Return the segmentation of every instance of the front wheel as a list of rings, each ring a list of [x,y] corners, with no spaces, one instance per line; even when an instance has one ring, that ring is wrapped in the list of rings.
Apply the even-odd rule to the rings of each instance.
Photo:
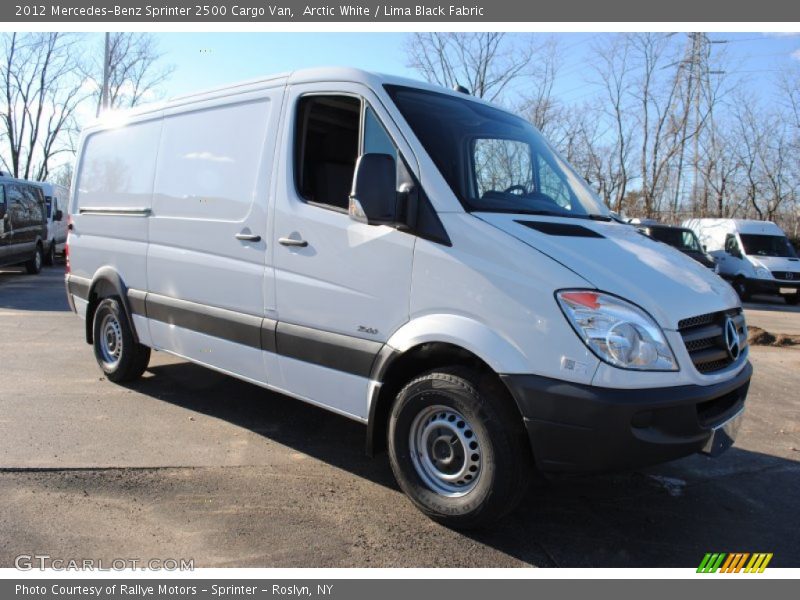
[[[787,304],[792,305],[798,305],[800,302],[800,291],[793,294],[787,294],[783,296]]]
[[[514,509],[526,491],[532,470],[532,462],[521,418],[500,382],[483,377],[469,369],[449,368],[430,372],[412,381],[398,395],[391,411],[388,433],[388,444],[391,467],[400,486],[420,510],[434,520],[455,528],[473,528],[488,525]]]
[[[743,277],[738,277],[732,282],[732,286],[741,300],[744,301],[748,301],[750,296],[746,281]]]
[[[150,355],[150,348],[136,342],[120,301],[117,297],[112,297],[101,300],[94,313],[93,326],[93,343],[96,360],[108,379],[116,383],[131,381],[139,378],[148,366]]]
[[[37,244],[35,249],[34,256],[30,260],[25,263],[25,267],[28,274],[37,274],[41,271],[44,259],[43,250],[41,244]]]

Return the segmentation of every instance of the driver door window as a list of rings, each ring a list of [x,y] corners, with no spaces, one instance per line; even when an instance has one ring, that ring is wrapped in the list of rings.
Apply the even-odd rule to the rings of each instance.
[[[356,162],[359,154],[366,153],[390,154],[397,162],[398,156],[396,147],[371,108],[355,96],[313,95],[299,99],[295,142],[296,146],[295,167],[297,188],[302,198],[311,204],[340,211],[347,211]]]

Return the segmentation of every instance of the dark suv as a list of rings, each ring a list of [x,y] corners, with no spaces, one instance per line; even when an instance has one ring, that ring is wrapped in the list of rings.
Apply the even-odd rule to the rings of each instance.
[[[651,238],[674,247],[708,268],[713,269],[717,272],[715,259],[705,251],[694,232],[690,229],[676,226],[657,224],[650,224],[639,227],[639,231]]]
[[[31,275],[40,272],[44,257],[44,241],[46,237],[46,212],[44,198],[40,188],[28,181],[5,177],[0,177],[0,267],[23,264]]]

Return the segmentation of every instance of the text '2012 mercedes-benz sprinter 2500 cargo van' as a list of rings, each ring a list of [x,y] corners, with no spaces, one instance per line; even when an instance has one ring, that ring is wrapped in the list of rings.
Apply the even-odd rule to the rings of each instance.
[[[369,453],[386,446],[399,485],[425,514],[455,527],[479,526],[501,516],[519,503],[534,465],[546,473],[597,471],[633,467],[675,459],[698,451],[719,452],[730,446],[742,413],[751,373],[742,308],[730,286],[696,261],[617,222],[582,180],[528,122],[475,98],[426,84],[349,69],[322,69],[297,72],[179,99],[99,123],[83,131],[73,184],[66,284],[71,305],[86,322],[86,338],[110,381],[128,381],[143,374],[153,347],[364,422]]]

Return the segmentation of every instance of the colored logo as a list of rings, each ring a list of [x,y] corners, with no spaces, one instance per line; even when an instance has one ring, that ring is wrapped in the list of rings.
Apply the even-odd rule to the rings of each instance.
[[[737,573],[741,572],[748,573],[763,573],[773,556],[774,553],[706,553],[696,572],[701,573]]]

